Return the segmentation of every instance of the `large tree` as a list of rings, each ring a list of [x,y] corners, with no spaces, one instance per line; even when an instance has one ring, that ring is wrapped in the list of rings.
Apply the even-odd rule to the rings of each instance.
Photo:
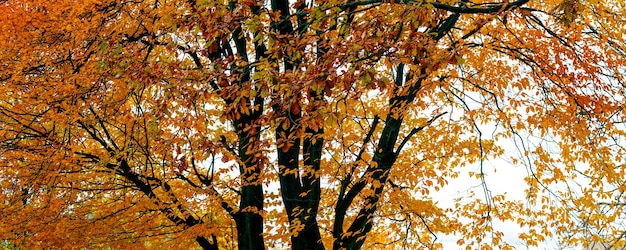
[[[54,248],[110,247],[200,247],[206,249],[263,249],[268,247],[301,249],[416,248],[442,247],[437,238],[447,234],[456,237],[460,246],[505,248],[519,242],[532,247],[550,238],[565,246],[600,244],[624,247],[625,224],[621,223],[626,191],[624,85],[626,8],[622,1],[545,0],[539,1],[426,0],[230,1],[196,0],[80,1],[0,0],[0,214],[0,236],[3,247]],[[527,170],[525,197],[508,197],[489,186],[490,161],[504,158],[511,166],[497,165],[500,173],[521,165]],[[437,202],[440,188],[469,174],[480,186],[449,201],[450,206]],[[521,230],[515,242],[506,241],[501,223],[517,224]]]

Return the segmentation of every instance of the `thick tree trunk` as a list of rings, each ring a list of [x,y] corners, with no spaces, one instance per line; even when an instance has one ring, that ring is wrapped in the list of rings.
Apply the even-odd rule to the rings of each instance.
[[[272,108],[277,112],[282,113],[286,119],[287,126],[279,125],[276,130],[276,140],[292,144],[287,149],[282,145],[277,146],[278,161],[280,172],[279,178],[282,198],[290,225],[297,221],[305,227],[301,231],[293,232],[291,236],[292,249],[296,250],[305,249],[324,249],[317,221],[317,214],[321,195],[320,180],[317,173],[320,167],[321,152],[323,147],[322,130],[313,131],[304,124],[299,124],[300,112],[293,112],[289,110],[285,110],[280,105],[276,105]],[[271,4],[272,10],[280,13],[280,21],[273,23],[280,34],[285,35],[294,34],[293,24],[289,21],[290,15],[290,5],[288,0],[273,0]],[[284,57],[283,64],[285,71],[297,68],[298,62]],[[295,131],[305,129],[306,136],[296,135]],[[302,27],[308,26],[300,16],[298,20]],[[297,103],[302,96],[291,96]],[[318,98],[315,93],[311,93],[314,100]],[[302,149],[302,159],[299,157]]]
[[[320,198],[320,184],[319,179],[315,173],[319,168],[319,153],[308,153],[312,150],[322,152],[316,148],[321,147],[322,142],[321,138],[315,145],[311,145],[310,140],[305,140],[304,170],[300,168],[300,146],[301,140],[298,138],[291,139],[280,137],[296,126],[284,129],[280,125],[277,131],[277,139],[286,140],[291,140],[293,144],[290,148],[286,150],[278,149],[278,163],[281,169],[280,177],[281,193],[289,221],[292,223],[297,219],[304,227],[303,231],[293,232],[291,237],[292,249],[296,250],[305,249],[324,249],[317,221],[317,214]],[[290,114],[296,117],[297,114]],[[316,164],[309,164],[312,162]]]
[[[265,250],[263,235],[262,237],[263,229],[263,220],[262,216],[258,213],[250,212],[238,212],[235,216],[235,222],[237,227],[238,235],[238,250]]]
[[[264,203],[263,190],[260,178],[262,163],[260,163],[258,158],[253,155],[248,155],[247,152],[256,152],[253,148],[258,147],[258,134],[248,135],[241,132],[239,146],[239,156],[242,162],[240,166],[240,171],[242,183],[240,198],[239,211],[235,212],[233,216],[235,221],[238,233],[238,249],[243,250],[250,250],[265,249],[263,235],[263,218],[260,213],[263,209],[263,201]],[[248,124],[253,124],[250,120]]]
[[[257,132],[255,125],[261,114],[263,109],[259,109],[250,115],[246,115],[235,121],[235,127],[238,132],[239,141],[238,146],[238,154],[241,161],[239,167],[242,185],[240,191],[240,196],[239,211],[234,212],[232,215],[237,227],[238,243],[238,249],[243,250],[252,250],[265,249],[263,234],[263,218],[260,213],[263,209],[264,198],[262,185],[261,174],[264,162],[262,158],[255,154],[249,152],[259,152],[259,147],[260,133]],[[263,99],[258,98],[254,99],[255,104],[262,106]]]
[[[301,129],[300,125],[289,121],[288,126],[278,126],[276,130],[276,140],[291,144],[289,148],[277,148],[278,156],[278,162],[281,172],[279,176],[281,188],[281,193],[290,224],[296,222],[303,225],[302,231],[293,231],[291,237],[292,249],[296,250],[313,249],[324,249],[317,221],[317,214],[319,206],[321,190],[319,174],[321,154],[323,145],[323,140],[320,135],[324,132],[320,129],[316,131],[307,128],[305,132],[308,136],[302,140],[295,135],[296,130]],[[299,120],[300,114],[287,111],[282,111],[287,113],[289,117],[295,121]],[[300,151],[302,150],[302,161],[300,158]],[[280,107],[276,106],[275,109],[280,111]]]
[[[321,237],[318,225],[316,221],[312,223],[306,223],[305,229],[299,233],[297,237],[291,237],[292,245],[292,250],[307,250],[311,249],[318,250],[323,250],[324,247],[321,241]]]

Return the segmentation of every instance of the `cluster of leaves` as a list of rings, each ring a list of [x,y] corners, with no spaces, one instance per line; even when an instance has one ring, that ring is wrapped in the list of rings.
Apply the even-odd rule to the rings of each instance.
[[[564,246],[603,244],[623,248],[626,229],[622,214],[625,204],[624,126],[625,6],[624,1],[524,0],[498,2],[477,0],[399,1],[368,0],[176,1],[64,1],[0,0],[0,161],[0,237],[4,246],[36,248],[116,247],[160,248],[253,249],[290,246],[294,249],[415,248],[440,248],[440,235],[456,235],[461,246],[510,248],[516,241],[532,247],[552,238]],[[498,157],[527,169],[525,197],[507,197],[489,188],[485,163]],[[470,176],[480,184],[480,192],[455,198],[449,207],[438,203],[437,192],[476,166]],[[515,223],[523,230],[512,243],[497,225],[502,222]],[[500,172],[512,167],[499,165]],[[512,154],[507,145],[517,146]]]

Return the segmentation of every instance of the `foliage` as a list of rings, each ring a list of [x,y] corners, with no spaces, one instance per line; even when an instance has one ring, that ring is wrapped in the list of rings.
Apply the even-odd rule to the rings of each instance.
[[[0,235],[3,247],[48,248],[156,248],[253,249],[290,247],[294,249],[441,248],[440,236],[456,236],[459,245],[471,248],[510,248],[518,242],[532,247],[554,238],[563,247],[598,244],[625,247],[623,215],[625,190],[624,139],[625,2],[617,0],[473,1],[464,0],[260,1],[116,1],[70,1],[0,0],[0,178]],[[490,188],[488,163],[502,158],[511,164],[495,167],[502,173],[523,165],[527,171],[525,197],[508,196]],[[480,185],[442,205],[440,189],[467,179]],[[519,235],[505,235],[502,222],[521,227]]]

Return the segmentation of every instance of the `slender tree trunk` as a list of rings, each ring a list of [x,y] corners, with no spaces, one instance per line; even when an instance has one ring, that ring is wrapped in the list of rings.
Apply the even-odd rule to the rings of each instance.
[[[206,238],[201,236],[197,236],[196,238],[196,242],[205,250],[219,250],[219,248],[217,244],[216,238],[217,237],[213,236],[212,237],[213,242],[209,242]]]

